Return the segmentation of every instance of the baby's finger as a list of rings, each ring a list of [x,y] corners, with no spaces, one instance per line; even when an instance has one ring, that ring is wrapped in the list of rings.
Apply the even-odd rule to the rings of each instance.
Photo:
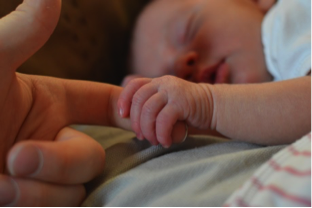
[[[118,100],[117,104],[119,111],[119,115],[124,118],[129,116],[130,112],[131,105],[133,97],[137,90],[141,88],[144,85],[150,82],[152,80],[149,78],[137,78],[139,79],[131,80],[123,90]]]
[[[74,184],[86,182],[93,178],[103,170],[105,154],[103,149],[97,142],[86,135],[70,128],[64,128],[57,136],[56,141],[26,141],[18,143],[10,150],[7,163],[10,174],[16,176],[20,176],[43,180],[43,181],[60,183],[65,184]]]
[[[79,206],[84,198],[86,194],[83,185],[65,185],[65,186],[37,181],[29,179],[22,179],[8,176],[4,175],[0,175],[0,206],[12,206],[19,207],[23,206],[30,207],[37,207],[35,206],[43,207],[50,206],[55,207],[62,206],[60,207],[71,206]]]
[[[131,125],[133,130],[137,133],[137,137],[140,139],[144,139],[141,128],[141,121],[140,121],[142,109],[146,101],[152,97],[158,91],[157,86],[151,84],[147,84],[143,86],[133,95],[132,101],[130,115]],[[155,145],[157,145],[157,143],[152,143]]]
[[[180,143],[182,142],[187,138],[188,134],[188,127],[186,123],[187,122],[179,121],[173,126],[172,134],[171,135],[173,143]]]
[[[122,87],[126,87],[128,83],[134,79],[140,78],[144,78],[140,75],[132,74],[131,75],[127,75],[123,80],[120,86]]]
[[[143,136],[149,141],[153,144],[157,144],[156,131],[155,124],[156,126],[156,120],[157,116],[162,109],[166,104],[167,102],[167,98],[163,95],[165,94],[157,93],[153,95],[144,103],[141,114],[140,123],[141,128]]]
[[[173,143],[172,136],[173,127],[177,122],[179,118],[178,112],[176,110],[173,105],[166,105],[160,112],[156,120],[156,136],[159,143],[163,145],[162,146],[166,147],[170,147],[172,144]]]

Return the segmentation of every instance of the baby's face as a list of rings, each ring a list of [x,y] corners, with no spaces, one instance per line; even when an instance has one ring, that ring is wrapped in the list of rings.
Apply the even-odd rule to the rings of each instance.
[[[248,83],[263,82],[272,80],[271,76],[266,69],[261,38],[261,25],[264,15],[253,2],[252,0],[155,0],[140,16],[134,35],[132,57],[132,61],[133,73],[139,74],[148,77],[156,77],[168,74],[174,75],[195,82],[218,83]]]

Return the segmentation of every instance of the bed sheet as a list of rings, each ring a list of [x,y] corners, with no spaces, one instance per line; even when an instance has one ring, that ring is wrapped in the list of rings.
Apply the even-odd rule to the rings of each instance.
[[[118,129],[105,127],[85,126],[80,126],[75,128],[82,131],[96,139],[106,149],[106,162],[104,172],[98,177],[86,185],[88,196],[82,206],[151,206],[155,207],[170,206],[222,206],[227,199],[265,162],[285,146],[272,146],[268,147],[240,142],[234,142],[222,138],[206,136],[190,136],[184,143],[175,145],[168,149],[163,148],[160,146],[151,146],[148,142],[137,140],[132,132],[125,131]]]

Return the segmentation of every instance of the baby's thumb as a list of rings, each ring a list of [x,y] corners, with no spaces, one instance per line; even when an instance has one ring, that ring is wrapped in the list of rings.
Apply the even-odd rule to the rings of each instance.
[[[61,0],[24,0],[22,4],[18,6],[16,10],[1,19],[0,20],[0,66],[11,70],[15,70],[25,61],[44,45],[56,27],[59,18],[61,7]]]
[[[173,127],[171,136],[172,138],[172,142],[175,143],[179,143],[184,142],[188,135],[188,127],[186,123],[181,121],[178,121]]]

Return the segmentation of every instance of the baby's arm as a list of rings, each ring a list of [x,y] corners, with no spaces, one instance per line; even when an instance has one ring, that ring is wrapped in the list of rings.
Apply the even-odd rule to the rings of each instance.
[[[262,144],[281,144],[290,143],[311,131],[311,76],[298,78],[284,81],[258,84],[232,85],[218,85],[210,86],[206,85],[207,91],[211,90],[215,105],[214,111],[215,115],[213,122],[213,128],[230,138],[250,142]]]
[[[167,76],[154,79],[138,79],[131,82],[127,85],[120,98],[118,105],[121,110],[121,115],[125,117],[130,115],[133,130],[137,133],[139,137],[145,137],[154,144],[156,140],[165,146],[170,146],[172,142],[171,132],[176,121],[186,121],[188,125],[201,129],[206,129],[215,130],[228,137],[233,139],[263,144],[273,144],[288,143],[310,131],[311,120],[311,88],[310,90],[311,82],[310,77],[305,77],[286,81],[271,83],[236,85],[220,85],[198,84],[191,83],[172,76]]]

